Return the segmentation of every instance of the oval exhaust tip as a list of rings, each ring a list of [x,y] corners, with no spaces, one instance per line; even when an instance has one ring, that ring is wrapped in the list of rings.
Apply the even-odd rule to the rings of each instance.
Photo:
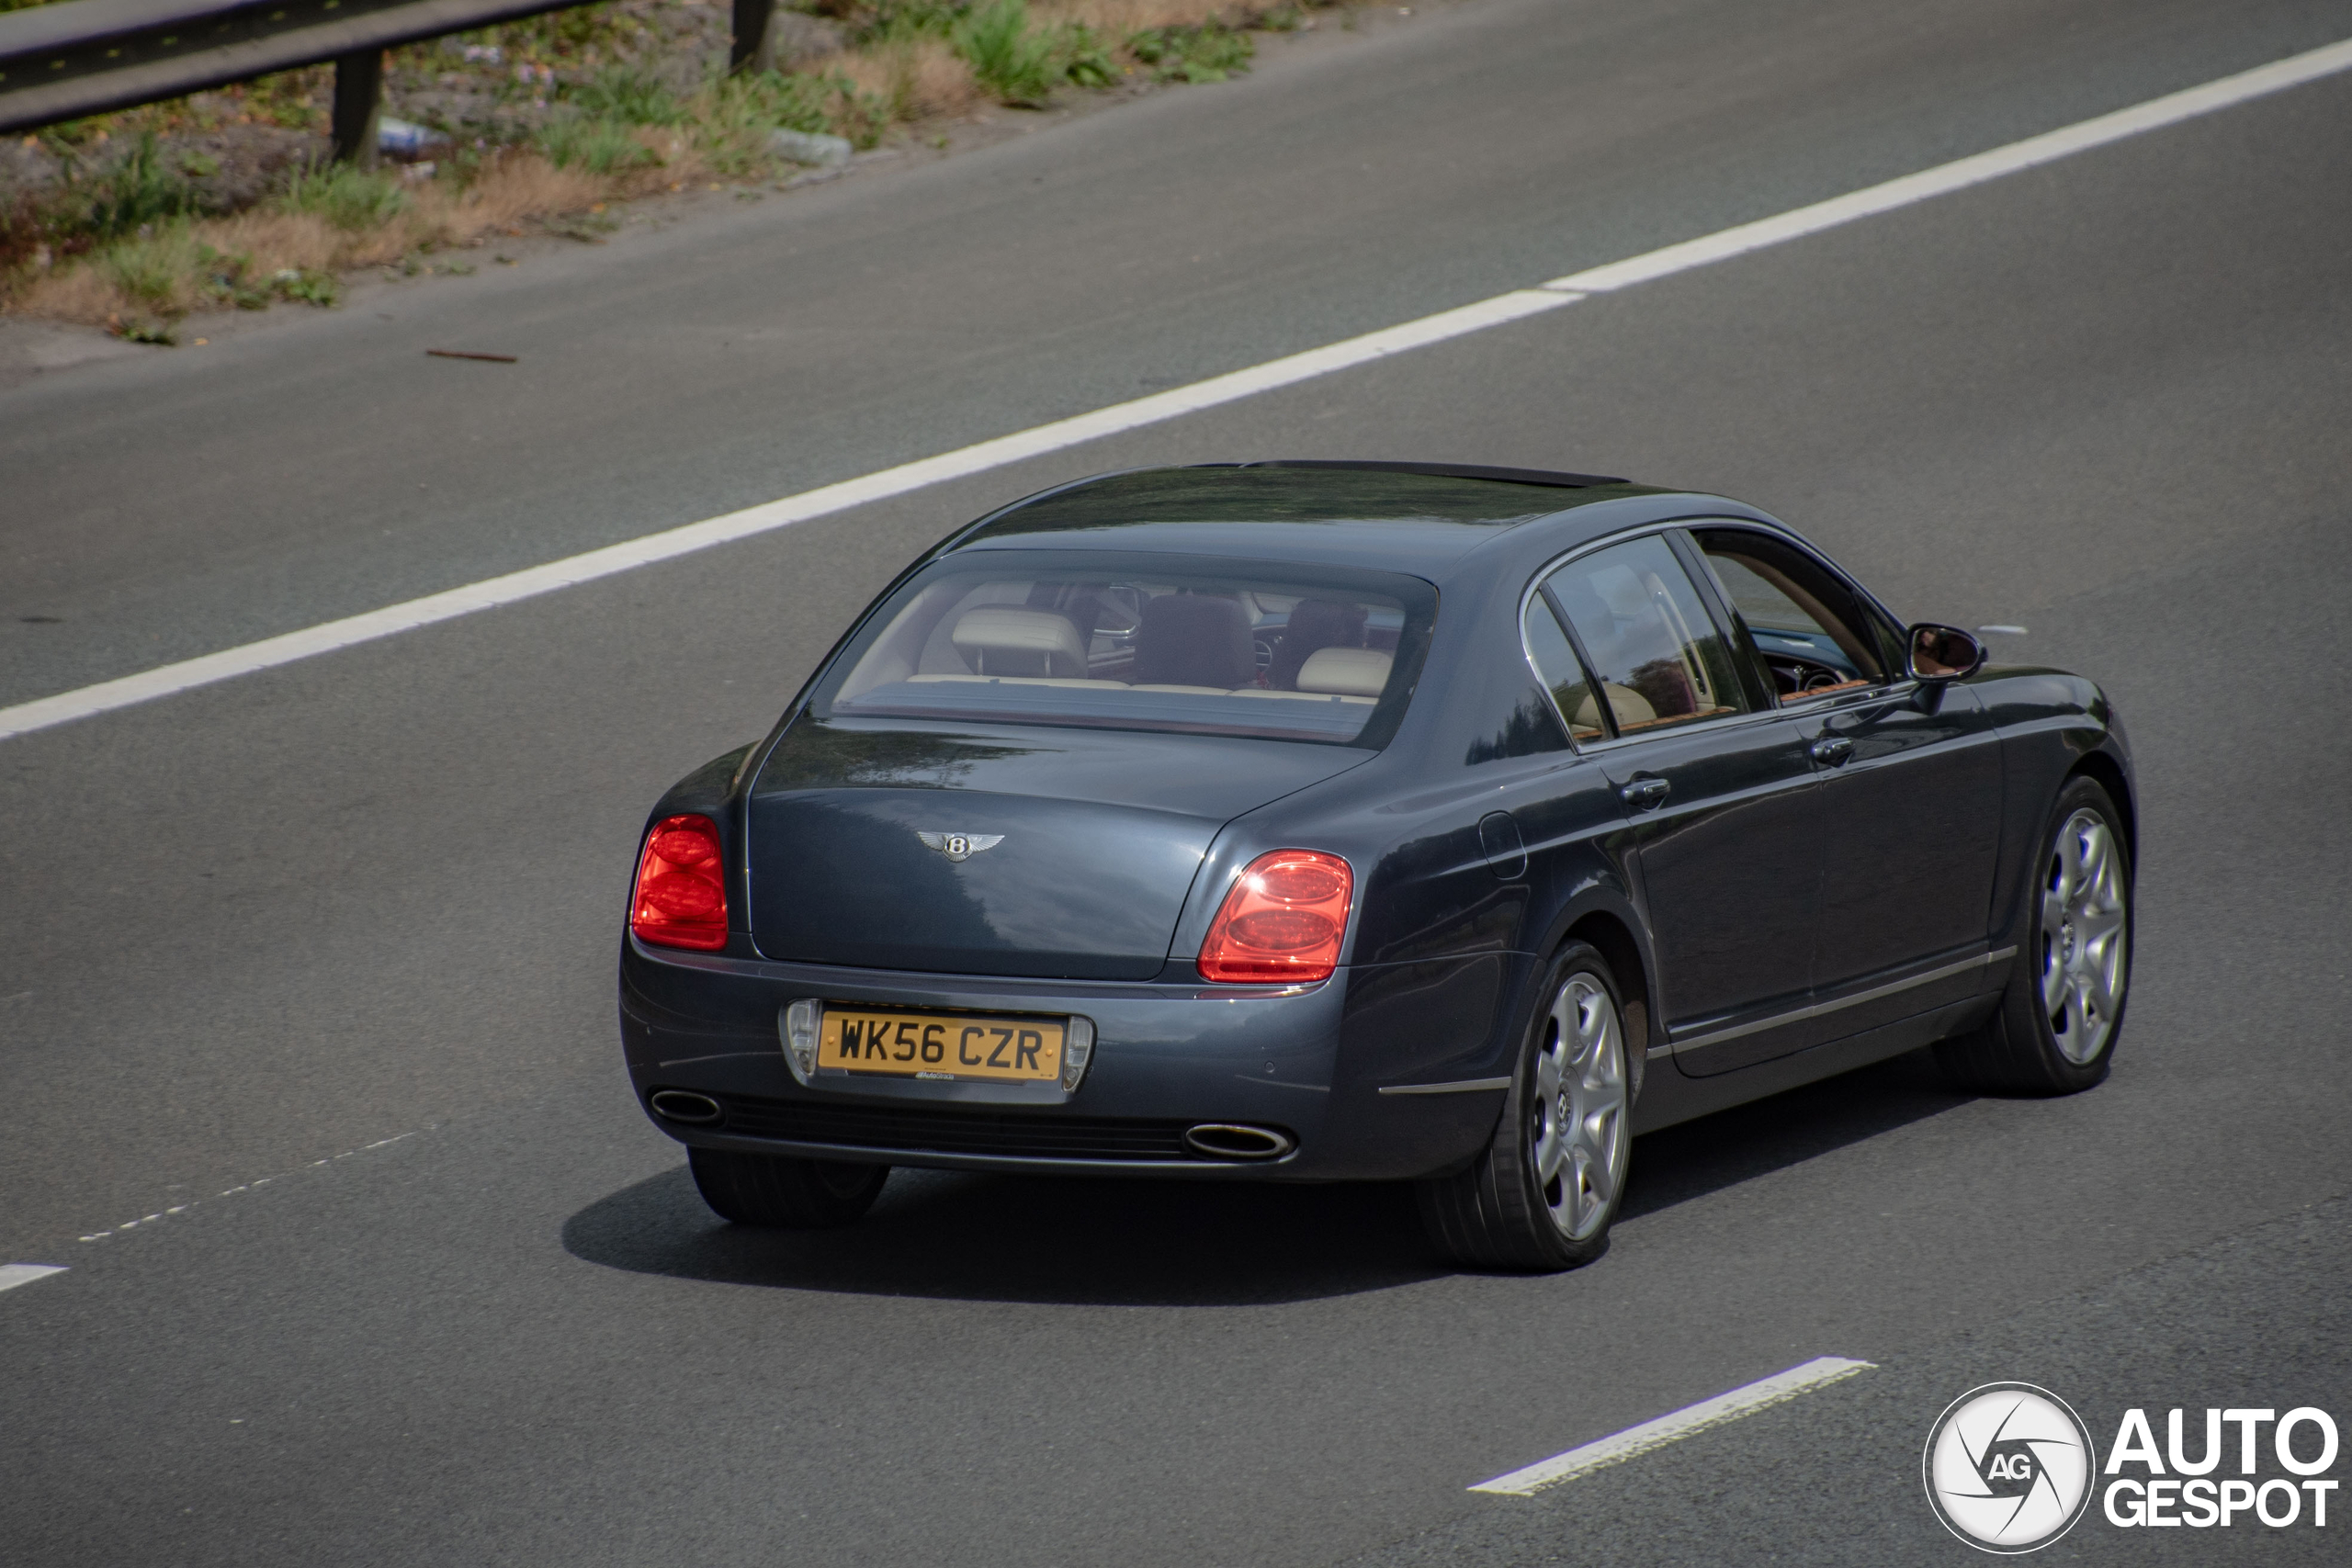
[[[659,1091],[650,1097],[649,1103],[655,1113],[666,1120],[685,1124],[709,1124],[719,1121],[723,1113],[722,1107],[709,1097],[689,1091],[671,1089]]]
[[[1197,1154],[1213,1158],[1229,1160],[1262,1160],[1279,1158],[1295,1148],[1295,1141],[1288,1134],[1274,1129],[1238,1124],[1205,1123],[1193,1126],[1184,1133],[1184,1143]]]

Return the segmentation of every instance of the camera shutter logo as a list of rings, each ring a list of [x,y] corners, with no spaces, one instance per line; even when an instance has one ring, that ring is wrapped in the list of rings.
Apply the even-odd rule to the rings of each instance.
[[[1998,1555],[2031,1552],[2061,1538],[2082,1516],[2091,1500],[2097,1457],[2087,1429],[2064,1400],[2032,1384],[2003,1382],[1973,1389],[1951,1404],[1930,1429],[1923,1457],[1923,1477],[1931,1507],[1949,1530],[1972,1546]]]

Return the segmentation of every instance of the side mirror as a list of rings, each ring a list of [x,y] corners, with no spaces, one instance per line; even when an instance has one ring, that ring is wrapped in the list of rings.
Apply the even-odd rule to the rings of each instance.
[[[1982,667],[1986,654],[1975,636],[1959,628],[1929,623],[1913,626],[1908,632],[1908,665],[1911,677],[1927,682],[1962,679]]]

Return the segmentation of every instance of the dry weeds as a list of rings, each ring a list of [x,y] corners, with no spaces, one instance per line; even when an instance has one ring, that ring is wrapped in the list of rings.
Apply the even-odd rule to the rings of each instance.
[[[144,238],[0,279],[0,311],[97,324],[181,315],[226,303],[209,282],[226,258],[237,258],[246,280],[324,274],[390,263],[446,247],[476,244],[492,233],[517,235],[535,223],[702,179],[709,172],[686,134],[650,128],[635,132],[660,162],[606,175],[557,166],[537,150],[512,149],[487,159],[462,189],[436,180],[414,186],[405,209],[365,232],[338,229],[319,214],[264,208],[224,218],[176,223]],[[834,56],[825,64],[887,105],[891,119],[917,125],[970,115],[989,100],[968,66],[940,36],[921,36]],[[1114,47],[1145,29],[1194,27],[1212,21],[1245,27],[1268,11],[1264,0],[1032,0],[1032,15],[1046,26],[1080,23]]]
[[[1191,27],[1215,20],[1238,25],[1265,7],[1237,5],[1231,0],[1031,0],[1034,13],[1050,22],[1078,21],[1109,39],[1125,39],[1139,30],[1171,27]]]
[[[838,57],[827,64],[848,77],[858,89],[877,95],[888,107],[893,118],[911,122],[967,115],[986,99],[967,63],[956,54],[945,39],[925,36]]]
[[[141,315],[175,316],[219,303],[205,288],[204,247],[220,257],[242,258],[243,277],[265,280],[283,272],[328,273],[393,263],[411,255],[471,243],[492,233],[518,234],[530,223],[692,180],[703,170],[684,139],[662,130],[645,137],[665,163],[610,177],[558,167],[535,152],[512,151],[488,163],[469,187],[456,192],[428,182],[415,189],[408,209],[377,228],[356,233],[336,228],[321,215],[265,209],[193,222],[141,242],[60,265],[24,283],[6,307],[12,312],[97,325]]]

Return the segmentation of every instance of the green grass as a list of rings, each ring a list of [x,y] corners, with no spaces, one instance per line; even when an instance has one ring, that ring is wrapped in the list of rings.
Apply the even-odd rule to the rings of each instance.
[[[266,310],[273,299],[268,288],[256,285],[248,274],[253,261],[250,254],[224,253],[209,245],[198,246],[199,264],[204,271],[203,288],[214,302],[245,310]]]
[[[614,66],[600,70],[590,81],[571,88],[569,99],[589,117],[638,126],[669,127],[683,124],[689,117],[689,107],[651,73],[627,67]]]
[[[1057,28],[1052,36],[1052,45],[1063,78],[1081,88],[1101,89],[1116,85],[1121,73],[1101,38],[1083,24],[1072,22]]]
[[[924,35],[948,37],[974,6],[967,0],[871,0],[857,9],[859,18],[851,38],[859,48]]]
[[[1193,84],[1217,82],[1246,69],[1254,54],[1254,44],[1246,32],[1227,28],[1212,20],[1196,28],[1170,28],[1141,31],[1129,38],[1127,46],[1139,61],[1151,67],[1155,80]]]
[[[991,0],[967,12],[948,32],[956,53],[970,64],[978,85],[1001,101],[1015,107],[1042,107],[1054,89],[1068,83],[1088,88],[1108,88],[1119,80],[1119,71],[1102,39],[1082,24],[1072,22],[1047,28],[1033,26],[1025,0]]]
[[[175,313],[183,307],[179,295],[181,282],[202,265],[200,245],[191,236],[186,219],[176,219],[157,226],[152,234],[115,243],[103,253],[99,264],[116,285],[142,305],[160,313]]]
[[[1040,106],[1064,76],[1051,37],[1031,28],[1026,0],[992,0],[991,4],[971,11],[956,23],[950,36],[956,51],[972,67],[974,76],[983,88],[1008,105]]]
[[[635,137],[633,125],[618,120],[578,117],[551,122],[540,130],[535,140],[539,150],[559,168],[578,166],[594,175],[605,175],[629,169],[657,165],[662,160]]]
[[[279,201],[285,211],[320,215],[335,227],[350,232],[361,232],[385,223],[407,209],[411,199],[397,175],[362,170],[348,164],[322,164],[296,170]]]
[[[182,217],[198,210],[198,200],[184,172],[168,164],[159,152],[155,133],[144,132],[131,152],[98,175],[89,185],[86,231],[100,240],[130,233],[172,218]]]
[[[764,175],[775,164],[768,146],[769,132],[780,129],[842,136],[859,148],[874,146],[889,121],[888,107],[876,95],[860,92],[845,75],[746,72],[736,75],[713,78],[694,101],[695,142],[707,164],[720,174],[741,176]]]
[[[287,268],[277,273],[270,281],[272,289],[277,297],[290,302],[304,302],[322,308],[332,308],[338,302],[340,285],[334,274],[317,270]]]

